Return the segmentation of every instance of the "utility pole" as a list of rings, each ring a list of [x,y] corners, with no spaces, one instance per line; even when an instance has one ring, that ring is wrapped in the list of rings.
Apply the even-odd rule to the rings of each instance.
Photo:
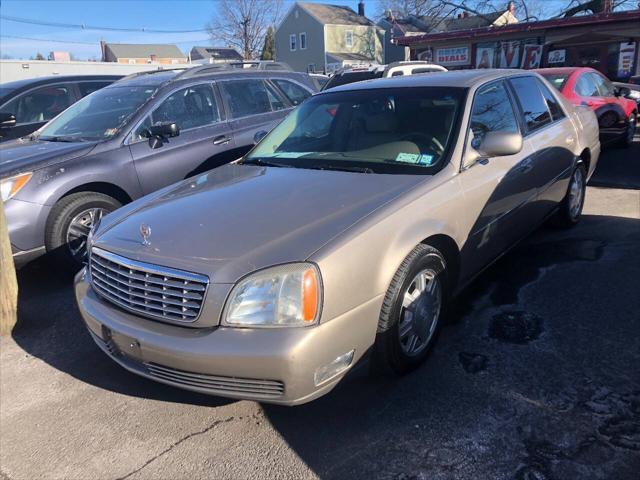
[[[2,200],[0,197],[0,335],[5,335],[10,334],[17,321],[17,303],[18,289],[14,264],[12,256],[5,214]]]

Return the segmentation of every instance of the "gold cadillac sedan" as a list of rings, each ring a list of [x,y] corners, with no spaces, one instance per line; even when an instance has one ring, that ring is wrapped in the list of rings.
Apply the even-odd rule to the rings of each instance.
[[[76,277],[76,294],[81,314],[94,340],[113,360],[132,372],[173,386],[216,395],[290,405],[305,403],[329,392],[368,351],[373,364],[402,374],[419,366],[431,348],[442,319],[442,308],[475,276],[547,219],[567,228],[579,222],[587,183],[600,154],[597,119],[589,109],[570,105],[538,74],[523,71],[481,70],[395,78],[356,83],[326,91],[305,101],[241,160],[191,178],[132,203],[102,219],[89,235],[89,265]],[[247,95],[243,111],[254,107]]]

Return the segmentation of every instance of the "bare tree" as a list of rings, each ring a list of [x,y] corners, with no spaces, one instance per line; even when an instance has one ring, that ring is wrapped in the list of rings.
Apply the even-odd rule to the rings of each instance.
[[[264,43],[264,39],[268,28],[277,24],[283,12],[282,0],[220,0],[216,3],[217,11],[208,26],[209,33],[214,43],[221,43],[238,49],[246,60],[258,58]]]

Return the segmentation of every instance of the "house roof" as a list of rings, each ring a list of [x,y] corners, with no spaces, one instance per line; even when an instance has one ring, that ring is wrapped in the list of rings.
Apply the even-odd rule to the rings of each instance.
[[[130,44],[108,43],[104,46],[111,51],[116,58],[147,58],[153,55],[159,58],[185,58],[184,54],[175,44]]]
[[[375,23],[370,20],[366,17],[358,15],[354,10],[346,6],[300,2],[299,2],[298,5],[308,12],[312,16],[322,24],[349,25],[375,26]]]
[[[200,58],[212,58],[218,60],[228,60],[239,61],[243,60],[243,58],[238,51],[233,48],[223,47],[198,47],[194,46],[190,51],[193,58],[196,54]]]

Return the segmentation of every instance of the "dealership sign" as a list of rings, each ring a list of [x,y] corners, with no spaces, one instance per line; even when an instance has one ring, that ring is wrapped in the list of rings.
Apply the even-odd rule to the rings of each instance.
[[[435,62],[441,65],[466,65],[470,63],[470,50],[468,46],[460,46],[462,47],[442,48],[436,49]]]
[[[529,44],[524,46],[523,56],[521,68],[526,69],[535,69],[540,67],[540,63],[542,55],[542,45],[535,45]]]
[[[476,68],[494,68],[494,47],[477,47],[476,54]]]
[[[565,62],[566,54],[566,50],[562,49],[563,50],[554,50],[549,52],[548,55],[548,63],[551,64],[563,63]]]
[[[623,78],[628,77],[632,75],[632,71],[635,54],[636,46],[634,42],[621,42],[620,45],[620,49],[618,67],[618,76]]]
[[[500,64],[500,68],[519,68],[520,46],[520,41],[509,41],[507,42],[502,42],[501,47]]]

